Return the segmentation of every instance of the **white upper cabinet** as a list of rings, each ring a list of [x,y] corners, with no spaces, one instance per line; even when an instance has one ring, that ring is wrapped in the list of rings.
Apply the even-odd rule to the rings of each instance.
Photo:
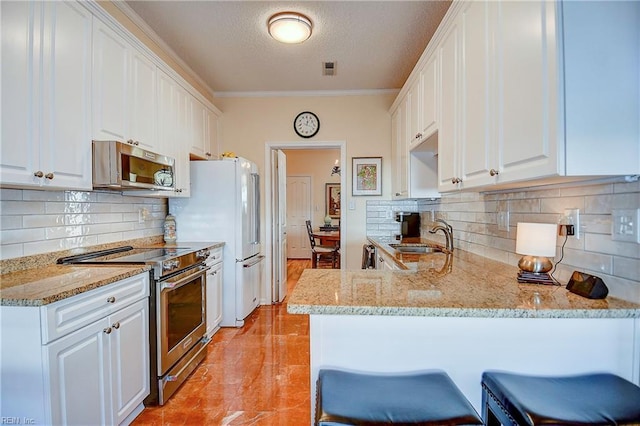
[[[402,101],[392,115],[392,165],[393,169],[392,192],[394,199],[405,199],[409,197],[408,182],[408,165],[407,154],[408,150],[407,143],[407,126],[406,103]]]
[[[458,157],[459,129],[457,125],[459,94],[459,66],[460,34],[458,22],[454,22],[444,34],[442,41],[438,46],[437,51],[440,67],[440,97],[439,110],[438,155],[438,186],[441,191],[449,189],[457,189],[461,175],[458,164]]]
[[[421,92],[421,109],[420,113],[421,121],[421,140],[431,137],[438,128],[438,90],[439,86],[438,73],[438,55],[434,53],[427,61],[425,65],[421,70],[419,75]]]
[[[192,130],[190,152],[193,155],[202,159],[217,159],[218,153],[217,129],[218,123],[218,119],[217,114],[210,109],[197,99],[193,97],[190,101],[192,104],[191,126]]]
[[[93,140],[117,140],[133,144],[152,151],[158,151],[155,118],[156,84],[157,69],[154,63],[144,54],[132,46],[125,38],[103,23],[96,22],[93,37]]]
[[[72,2],[1,2],[2,33],[2,138],[0,164],[0,184],[4,186],[59,189],[91,189],[90,101],[91,97],[91,36],[93,21],[91,13],[80,4]]]
[[[490,33],[492,26],[490,10],[490,4],[486,2],[473,2],[465,5],[458,18],[460,33],[460,69],[459,80],[460,84],[458,120],[459,128],[458,176],[461,188],[472,187],[491,183],[491,167],[498,169],[494,130],[492,118],[495,113],[492,95],[490,91],[492,63],[487,46],[491,46]]]
[[[495,116],[497,120],[496,124],[499,130],[496,140],[500,157],[494,155],[487,167],[496,169],[500,174],[495,176],[495,182],[508,182],[564,174],[564,164],[558,153],[564,153],[562,136],[559,132],[559,88],[558,39],[555,6],[554,2],[532,1],[530,2],[497,3],[492,6],[498,9],[501,19],[497,20],[495,62],[497,66],[495,75],[496,95]]]
[[[427,149],[438,153],[437,181],[440,192],[468,189],[493,190],[557,182],[590,179],[600,176],[635,175],[640,174],[640,82],[639,76],[640,2],[559,2],[539,0],[522,2],[454,1],[406,86],[393,106],[413,104],[417,72],[420,80],[419,131],[414,134],[413,111],[408,124],[410,150],[423,152],[426,140],[435,135],[436,143],[427,143]],[[426,83],[436,80],[435,99]]]
[[[405,143],[407,148],[410,149],[422,140],[422,135],[421,131],[422,127],[421,122],[422,122],[420,113],[421,111],[421,100],[420,96],[421,94],[420,81],[418,77],[410,87],[406,97],[405,105],[406,117],[406,126],[407,130]]]

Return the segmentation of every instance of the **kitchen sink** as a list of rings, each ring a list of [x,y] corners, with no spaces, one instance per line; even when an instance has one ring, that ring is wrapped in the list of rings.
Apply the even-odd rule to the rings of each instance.
[[[405,244],[389,244],[390,247],[401,253],[418,253],[416,254],[428,253],[443,252],[443,249],[439,247],[425,245]]]

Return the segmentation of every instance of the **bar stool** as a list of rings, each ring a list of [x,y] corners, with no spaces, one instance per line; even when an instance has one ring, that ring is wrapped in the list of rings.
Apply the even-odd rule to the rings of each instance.
[[[321,369],[318,374],[315,421],[315,426],[344,425],[386,425],[390,424],[419,425],[476,425],[483,423],[473,407],[445,372],[436,370],[407,373],[380,374],[358,373],[329,369]]]
[[[482,374],[482,416],[486,425],[540,425],[544,424],[563,425],[604,425],[640,423],[640,387],[615,375],[603,373],[556,377],[540,377],[493,371],[487,371]]]

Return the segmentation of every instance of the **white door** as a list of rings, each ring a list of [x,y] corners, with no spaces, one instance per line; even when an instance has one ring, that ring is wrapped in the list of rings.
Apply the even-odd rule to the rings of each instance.
[[[272,151],[271,166],[275,172],[272,175],[272,187],[274,191],[272,208],[273,228],[275,231],[273,244],[272,275],[272,303],[279,303],[283,301],[287,292],[287,223],[287,189],[286,166],[286,156],[282,150]]]
[[[278,230],[280,253],[279,284],[278,302],[282,302],[287,293],[287,248],[288,232],[287,209],[287,194],[286,161],[286,156],[282,150],[278,150],[278,185],[279,183],[278,194],[279,228]]]
[[[310,246],[306,228],[305,221],[311,218],[311,176],[289,176],[287,179],[287,206],[288,240],[287,250],[288,258],[301,259],[310,259]]]

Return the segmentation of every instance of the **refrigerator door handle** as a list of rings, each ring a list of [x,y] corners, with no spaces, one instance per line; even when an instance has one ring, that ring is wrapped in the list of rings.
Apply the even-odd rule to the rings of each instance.
[[[254,233],[252,243],[255,245],[260,243],[260,176],[256,173],[252,173],[253,193],[254,198],[253,201],[252,229]]]
[[[249,268],[261,262],[265,257],[266,256],[260,255],[251,260],[251,262],[243,263],[243,267],[245,268]]]

